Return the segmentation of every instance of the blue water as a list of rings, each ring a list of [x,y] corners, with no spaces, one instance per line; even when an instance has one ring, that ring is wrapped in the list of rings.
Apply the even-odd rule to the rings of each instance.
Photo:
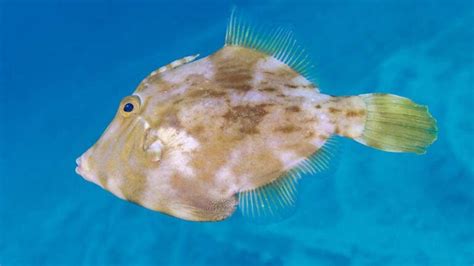
[[[474,261],[474,146],[473,142],[474,70],[474,10],[472,1],[377,1],[373,0],[331,1],[261,1],[255,5],[251,1],[217,2],[119,2],[41,1],[0,1],[0,265],[26,264],[39,265],[63,264],[234,265],[472,265]],[[336,171],[331,174],[304,178],[301,183],[297,209],[291,219],[268,225],[258,225],[246,222],[239,214],[221,223],[191,223],[160,214],[121,200],[74,174],[75,159],[98,138],[113,117],[120,99],[132,92],[140,80],[152,70],[177,58],[196,53],[207,55],[222,46],[227,18],[233,4],[258,21],[290,25],[315,62],[320,86],[324,92],[334,95],[350,95],[375,91],[401,94],[429,107],[439,124],[439,138],[426,155],[384,153],[345,139]]]

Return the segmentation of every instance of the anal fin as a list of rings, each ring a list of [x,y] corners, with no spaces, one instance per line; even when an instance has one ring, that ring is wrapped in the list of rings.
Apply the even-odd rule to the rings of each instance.
[[[334,157],[336,148],[334,139],[329,139],[320,149],[307,158],[303,160],[294,167],[284,172],[278,178],[263,186],[250,190],[240,192],[238,197],[239,205],[242,215],[257,223],[266,223],[281,220],[289,217],[294,212],[296,204],[298,182],[304,174],[311,175],[316,174],[329,168],[331,158]]]

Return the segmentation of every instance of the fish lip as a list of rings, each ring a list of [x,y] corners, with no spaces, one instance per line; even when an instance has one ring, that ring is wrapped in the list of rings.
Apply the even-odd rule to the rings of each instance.
[[[96,184],[94,175],[92,174],[87,161],[86,158],[88,158],[84,154],[75,160],[77,165],[75,169],[75,172],[80,176],[87,181],[94,183]]]
[[[76,174],[81,175],[79,176],[83,176],[83,172],[81,166],[81,157],[78,157],[75,162],[76,162],[76,166],[75,170]]]
[[[76,166],[75,170],[76,174],[81,175],[79,176],[83,176],[82,171],[80,167],[81,166]]]
[[[76,174],[80,175],[82,177],[87,180],[89,180],[89,179],[85,173],[84,169],[82,165],[82,156],[76,159],[76,165],[77,165],[75,169]]]

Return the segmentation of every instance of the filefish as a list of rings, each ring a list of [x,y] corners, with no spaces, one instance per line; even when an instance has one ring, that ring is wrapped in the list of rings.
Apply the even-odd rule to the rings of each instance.
[[[191,221],[217,221],[229,218],[238,207],[245,218],[277,217],[294,208],[298,181],[304,175],[314,175],[327,168],[334,153],[330,148],[334,135],[352,139],[364,145],[384,151],[423,154],[437,138],[437,125],[427,108],[401,96],[382,93],[370,93],[353,96],[333,96],[321,93],[312,75],[312,65],[303,49],[295,42],[292,32],[283,28],[256,29],[240,15],[233,11],[227,28],[224,46],[209,56],[196,60],[197,56],[184,57],[152,72],[141,82],[133,93],[122,100],[114,118],[97,142],[76,160],[78,174],[120,198],[168,215]]]

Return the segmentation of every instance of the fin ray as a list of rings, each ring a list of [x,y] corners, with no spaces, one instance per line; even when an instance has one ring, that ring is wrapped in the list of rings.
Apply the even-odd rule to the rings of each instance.
[[[281,219],[288,217],[296,203],[298,181],[302,178],[302,174],[314,175],[328,168],[329,166],[329,161],[334,155],[333,151],[336,147],[333,139],[329,139],[320,149],[310,156],[302,161],[294,167],[288,170],[279,177],[268,184],[254,189],[243,191],[238,194],[239,205],[243,216],[248,217],[254,221],[259,222],[265,222],[274,218]]]
[[[282,27],[272,28],[268,26],[253,27],[249,21],[237,12],[236,8],[233,8],[231,14],[228,24],[225,37],[225,46],[237,46],[244,47],[256,50],[272,56],[284,63],[309,80],[314,83],[314,67],[311,63],[308,53],[295,41],[291,30]]]
[[[409,99],[395,95],[387,94],[374,93],[360,95],[366,104],[366,109],[368,113],[365,123],[365,127],[361,136],[354,139],[360,143],[378,149],[391,152],[413,152],[419,154],[425,153],[427,149],[437,138],[437,122],[429,112],[427,107],[415,103]]]

